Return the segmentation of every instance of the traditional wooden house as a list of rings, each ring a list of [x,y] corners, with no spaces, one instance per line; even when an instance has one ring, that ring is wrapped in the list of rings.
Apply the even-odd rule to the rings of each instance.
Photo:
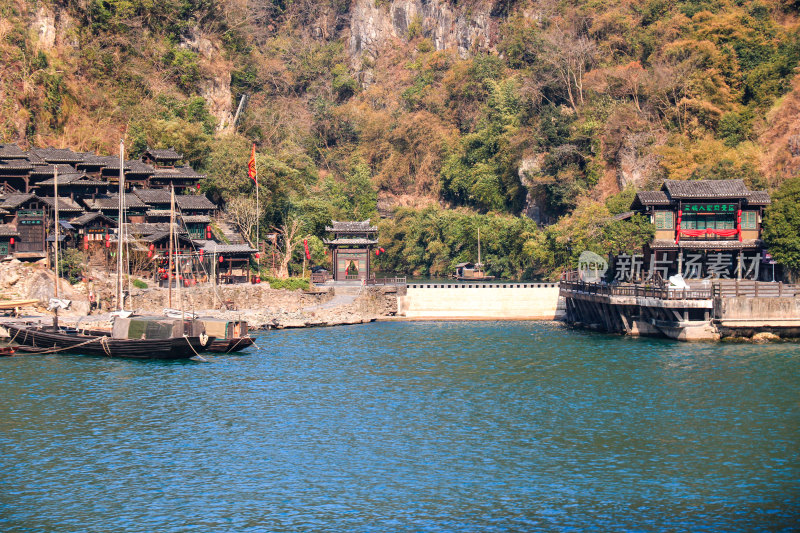
[[[117,220],[119,216],[119,196],[115,194],[107,196],[100,196],[89,199],[83,199],[88,211],[98,211],[112,219]],[[139,199],[139,197],[131,193],[127,193],[124,197],[124,205],[126,216],[126,222],[141,223],[145,222],[146,216],[147,205]]]
[[[197,173],[189,166],[169,168],[156,168],[149,179],[150,186],[154,188],[169,188],[170,185],[174,186],[176,192],[181,192],[188,189],[195,189],[199,181],[206,176]]]
[[[14,215],[10,218],[10,225],[15,228],[18,233],[19,239],[14,246],[14,254],[17,258],[34,260],[44,258],[46,254],[46,220],[47,204],[35,195],[30,193],[15,193],[0,196],[0,209],[3,209]]]
[[[0,259],[12,256],[15,251],[15,246],[19,239],[19,234],[16,228],[9,224],[0,224]]]
[[[331,226],[324,229],[334,234],[334,238],[322,240],[330,248],[334,274],[334,281],[357,280],[364,280],[369,279],[371,274],[370,261],[372,247],[379,242],[375,239],[378,230],[377,226],[371,226],[369,220],[357,222],[347,222],[333,221]]]
[[[213,241],[202,241],[200,250],[205,271],[216,277],[216,282],[221,284],[242,283],[250,282],[250,257],[258,251],[244,244],[220,244]]]
[[[79,248],[90,253],[95,253],[99,250],[106,248],[110,248],[110,240],[115,231],[118,226],[117,221],[106,216],[99,212],[90,212],[74,218],[69,221],[72,226],[76,229],[77,240]]]
[[[30,180],[29,175],[34,166],[28,158],[28,154],[20,149],[16,144],[0,144],[0,182],[2,185],[0,192],[4,193],[23,192],[30,192]],[[42,160],[41,164],[46,164]]]
[[[657,268],[663,277],[677,273],[686,274],[687,263],[691,263],[695,277],[745,277],[757,274],[757,268],[751,268],[755,258],[760,257],[764,247],[761,237],[761,225],[764,208],[771,202],[767,191],[750,191],[741,179],[729,180],[706,180],[688,181],[666,180],[659,191],[639,191],[630,209],[646,214],[655,226],[655,237],[646,249],[643,270],[650,271]]]
[[[80,198],[93,197],[106,193],[108,188],[108,183],[88,175],[81,171],[74,171],[71,173],[62,174],[60,169],[58,179],[59,196],[67,196],[73,200]],[[55,187],[55,177],[51,174],[49,179],[38,182],[34,187],[37,195],[41,197],[54,195]]]
[[[141,157],[142,162],[157,168],[174,168],[178,161],[182,159],[182,155],[176,152],[174,148],[164,149],[153,149],[148,147],[144,152]]]

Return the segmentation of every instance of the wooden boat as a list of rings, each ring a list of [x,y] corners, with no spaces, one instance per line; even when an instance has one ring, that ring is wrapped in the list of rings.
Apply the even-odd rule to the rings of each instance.
[[[30,306],[38,304],[40,300],[33,299],[28,300],[12,300],[4,301],[0,302],[0,310],[13,310],[20,307]]]
[[[456,270],[453,276],[455,279],[465,281],[489,281],[496,278],[493,276],[486,275],[481,263],[471,263],[467,262],[456,265]]]
[[[207,347],[215,339],[201,335],[171,335],[164,338],[122,338],[112,330],[112,335],[87,335],[73,328],[45,326],[34,326],[9,323],[5,325],[13,341],[25,347],[23,351],[37,353],[74,353],[114,357],[144,359],[187,359],[197,355]]]
[[[246,321],[240,320],[234,320],[230,321],[222,319],[208,318],[199,318],[198,321],[203,323],[206,333],[215,337],[215,339],[209,346],[207,350],[211,352],[222,353],[229,353],[242,350],[254,344],[254,339],[248,333],[248,327]]]
[[[3,346],[5,347],[0,347],[0,357],[13,355],[16,351],[15,347],[9,346]]]
[[[481,259],[480,232],[478,228],[478,263],[473,263],[469,262],[457,264],[453,278],[464,281],[489,281],[495,279],[495,276],[490,276],[485,273]]]

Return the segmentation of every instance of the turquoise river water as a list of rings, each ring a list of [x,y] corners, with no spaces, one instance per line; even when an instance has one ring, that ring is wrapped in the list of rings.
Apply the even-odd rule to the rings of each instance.
[[[144,362],[64,355],[26,355],[0,359],[0,531],[84,532],[407,531],[793,531],[800,520],[800,344],[693,344],[598,335],[543,322],[385,322],[351,327],[263,332],[255,349],[233,356],[207,356],[208,362]]]

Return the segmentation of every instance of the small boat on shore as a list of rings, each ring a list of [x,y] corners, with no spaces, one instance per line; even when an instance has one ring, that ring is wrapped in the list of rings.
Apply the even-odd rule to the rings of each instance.
[[[219,353],[229,353],[242,350],[254,344],[254,340],[248,333],[248,329],[247,322],[242,320],[229,320],[210,318],[198,318],[197,320],[203,324],[207,335],[215,337],[214,341],[207,347],[207,351]]]
[[[135,317],[133,318],[116,318],[110,335],[87,334],[74,328],[8,323],[4,324],[11,337],[11,341],[23,346],[22,350],[28,353],[46,354],[51,353],[72,353],[113,357],[144,359],[187,359],[200,354],[214,339],[203,332],[194,331],[198,327],[191,322],[161,317]]]
[[[463,281],[490,281],[495,279],[495,276],[486,275],[483,264],[481,260],[480,231],[478,228],[478,262],[474,263],[468,262],[457,264],[452,278]]]
[[[15,355],[13,354],[16,352],[16,348],[15,348],[11,346],[2,346],[4,347],[0,347],[0,357]]]

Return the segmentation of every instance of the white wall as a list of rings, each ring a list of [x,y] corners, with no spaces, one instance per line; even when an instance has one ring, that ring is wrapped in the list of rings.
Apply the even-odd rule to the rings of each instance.
[[[416,284],[410,283],[405,296],[398,296],[398,315],[410,318],[496,319],[536,319],[551,320],[556,317],[559,291],[557,284],[547,283],[504,283],[468,284],[444,283]]]

